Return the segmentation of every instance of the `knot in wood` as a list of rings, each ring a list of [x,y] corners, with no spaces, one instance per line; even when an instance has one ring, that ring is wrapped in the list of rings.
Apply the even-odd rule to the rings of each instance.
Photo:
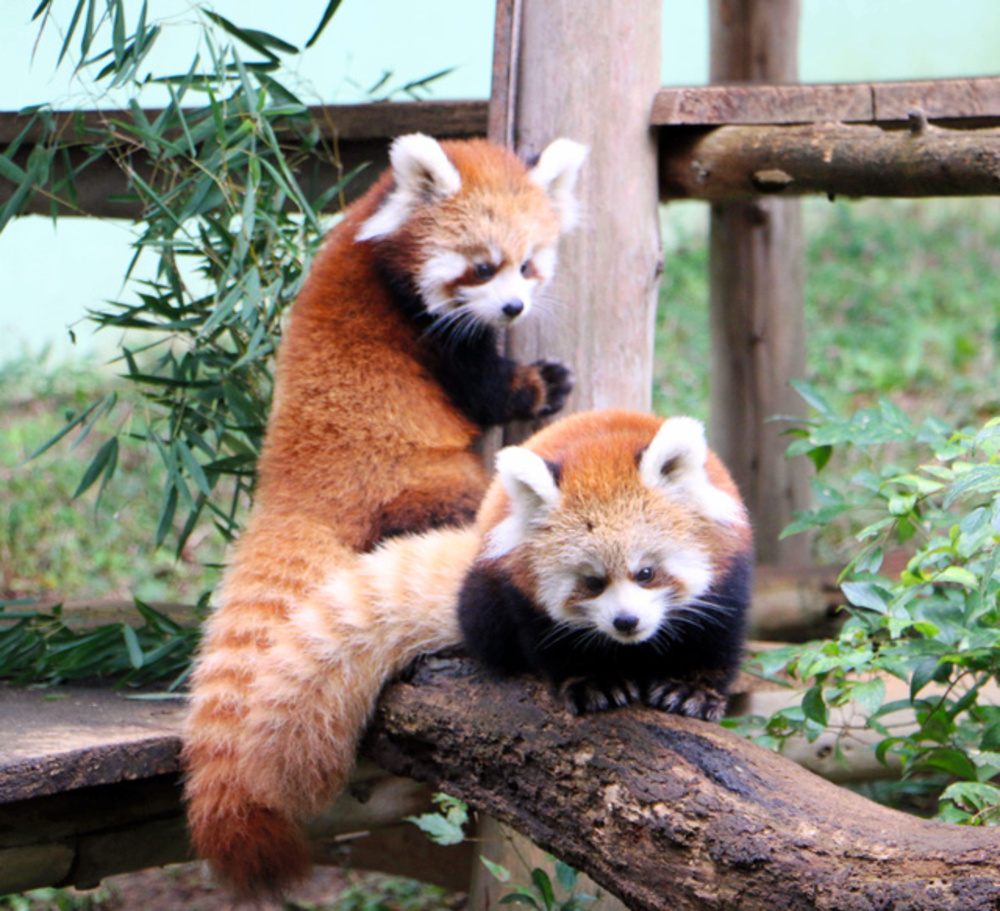
[[[784,191],[790,184],[794,183],[794,178],[786,172],[780,169],[765,169],[754,172],[751,176],[751,181],[756,189],[762,193],[779,193]]]

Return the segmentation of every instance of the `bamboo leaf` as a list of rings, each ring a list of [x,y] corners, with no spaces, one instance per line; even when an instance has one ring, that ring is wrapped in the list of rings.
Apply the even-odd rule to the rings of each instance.
[[[117,437],[111,437],[102,446],[95,455],[81,479],[73,497],[77,498],[87,491],[104,472],[112,473],[117,463],[118,447]]]
[[[143,667],[144,661],[144,655],[135,631],[128,624],[122,623],[121,626],[122,635],[127,649],[129,660],[133,668],[138,669]]]
[[[304,46],[307,48],[311,47],[319,38],[334,15],[341,4],[342,0],[330,0],[325,10],[317,27]]]

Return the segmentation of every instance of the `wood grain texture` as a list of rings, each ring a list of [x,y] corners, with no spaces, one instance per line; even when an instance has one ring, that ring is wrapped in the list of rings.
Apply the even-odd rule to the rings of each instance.
[[[659,238],[655,138],[649,126],[649,113],[659,82],[661,8],[655,0],[524,0],[515,134],[518,151],[527,157],[539,153],[554,137],[567,136],[590,146],[578,186],[581,222],[563,243],[546,319],[510,333],[508,353],[527,363],[542,357],[559,358],[572,367],[577,380],[568,408],[623,407],[647,411],[651,404],[653,324],[662,252]],[[508,434],[506,442],[519,441],[523,434]]]
[[[796,124],[820,122],[878,122],[887,123],[905,121],[913,108],[922,109],[930,119],[965,121],[971,125],[976,122],[1000,119],[1000,77],[884,82],[825,84],[773,84],[757,85],[733,84],[687,87],[664,87],[656,94],[650,121],[657,126],[702,126],[766,124]],[[743,82],[738,74],[731,77],[734,82]]]
[[[809,559],[809,541],[805,534],[779,540],[795,511],[806,508],[811,499],[807,461],[785,459],[784,425],[767,420],[775,415],[806,416],[805,404],[788,385],[788,380],[805,376],[804,251],[800,202],[770,199],[714,205],[710,222],[710,328],[712,368],[710,378],[710,442],[730,469],[750,511],[760,563],[800,564]],[[712,0],[710,7],[711,38],[710,77],[714,82],[793,82],[797,77],[798,0]]]
[[[586,873],[634,909],[690,911],[737,907],[743,911],[886,911],[994,911],[1000,904],[1000,870],[995,861],[1000,843],[998,831],[931,823],[880,807],[807,773],[780,756],[764,751],[715,725],[635,707],[592,716],[574,717],[538,683],[529,679],[488,680],[472,662],[457,660],[418,670],[411,681],[394,685],[382,700],[363,751],[381,765],[470,801]]]
[[[692,198],[715,202],[759,199],[768,196],[799,196],[809,194],[851,197],[912,197],[985,196],[1000,194],[1000,129],[947,129],[936,126],[888,129],[876,125],[826,123],[795,126],[726,126],[709,131],[664,137],[660,190],[664,199]]]

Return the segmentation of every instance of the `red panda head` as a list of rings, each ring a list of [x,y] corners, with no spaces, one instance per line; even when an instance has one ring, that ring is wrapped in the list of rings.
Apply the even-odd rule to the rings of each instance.
[[[497,520],[487,533],[482,558],[500,561],[520,588],[560,626],[590,631],[623,644],[638,644],[673,626],[679,634],[686,623],[699,622],[696,613],[712,609],[702,601],[735,554],[750,547],[746,512],[726,471],[706,446],[702,424],[690,418],[655,419],[632,415],[633,425],[588,437],[573,431],[580,444],[564,447],[542,436],[539,447],[510,447],[497,454],[497,478],[506,494],[506,504],[498,503],[496,493],[483,509]]]
[[[545,149],[535,166],[530,169],[509,151],[481,140],[441,143],[421,133],[396,138],[390,149],[392,183],[377,210],[361,224],[355,239],[375,242],[378,256],[394,274],[408,277],[428,313],[459,325],[487,324],[503,328],[527,313],[554,271],[558,237],[576,222],[575,183],[587,149],[569,139],[557,139]]]

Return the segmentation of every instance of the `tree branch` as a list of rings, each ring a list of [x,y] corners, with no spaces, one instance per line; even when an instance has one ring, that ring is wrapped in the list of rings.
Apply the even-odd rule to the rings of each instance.
[[[635,909],[707,909],[789,909],[981,911],[1000,908],[1000,869],[996,863],[1000,839],[996,831],[927,822],[879,806],[827,782],[717,726],[636,707],[593,716],[573,717],[537,680],[490,680],[466,659],[435,659],[419,667],[411,680],[393,685],[383,697],[363,752],[394,773],[425,780],[509,824],[540,845],[585,872]]]

